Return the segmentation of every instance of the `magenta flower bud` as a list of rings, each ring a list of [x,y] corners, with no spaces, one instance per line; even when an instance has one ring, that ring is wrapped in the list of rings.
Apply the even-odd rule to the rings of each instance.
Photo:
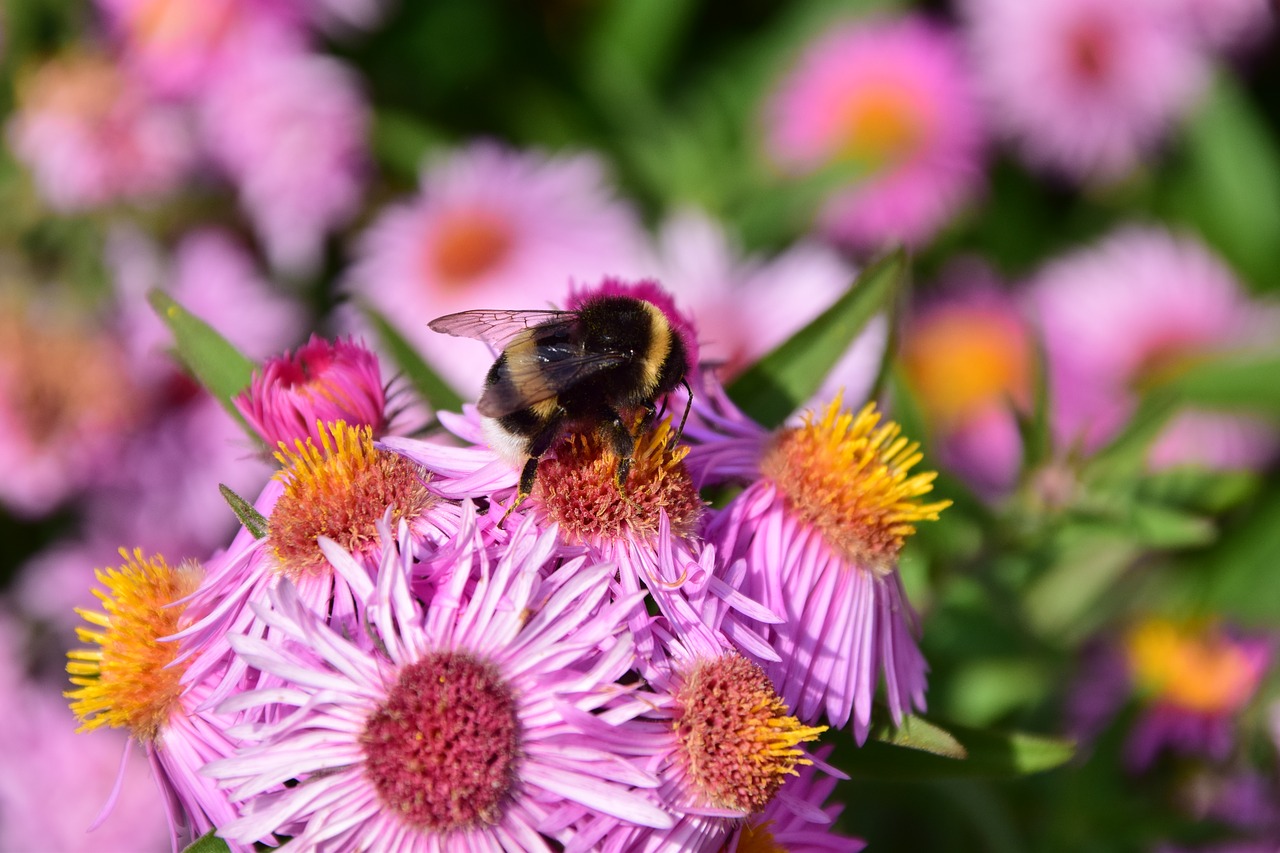
[[[330,342],[316,335],[295,351],[267,361],[260,372],[256,372],[249,388],[235,399],[235,406],[271,448],[282,442],[291,447],[295,441],[310,439],[320,442],[316,424],[343,421],[354,427],[369,426],[375,436],[381,435],[387,428],[386,396],[376,355],[361,344],[348,339]]]

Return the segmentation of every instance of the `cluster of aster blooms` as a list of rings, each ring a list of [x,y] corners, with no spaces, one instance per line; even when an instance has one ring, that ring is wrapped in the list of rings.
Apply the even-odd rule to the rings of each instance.
[[[374,355],[353,342],[316,340],[263,368],[236,404],[262,438],[275,445],[279,472],[252,504],[232,498],[243,525],[230,547],[201,564],[169,565],[163,556],[121,550],[124,564],[98,573],[103,612],[82,611],[86,649],[70,652],[73,709],[87,728],[122,726],[145,748],[168,801],[175,832],[216,833],[237,850],[288,840],[298,849],[849,850],[860,844],[832,830],[840,806],[825,804],[839,776],[819,738],[831,727],[850,727],[859,743],[867,738],[878,686],[894,720],[925,706],[926,664],[916,644],[917,624],[896,569],[897,554],[918,520],[935,519],[948,502],[924,502],[934,475],[911,472],[921,455],[871,404],[846,412],[841,399],[774,433],[736,409],[709,371],[695,370],[693,410],[683,436],[674,436],[669,418],[640,433],[624,491],[615,484],[616,457],[592,429],[570,433],[542,461],[532,496],[503,518],[516,493],[518,470],[486,445],[476,411],[436,413],[449,435],[426,440],[387,435],[386,397]],[[720,507],[709,506],[699,490],[716,485],[741,487]],[[655,297],[680,333],[694,335],[669,299]]]

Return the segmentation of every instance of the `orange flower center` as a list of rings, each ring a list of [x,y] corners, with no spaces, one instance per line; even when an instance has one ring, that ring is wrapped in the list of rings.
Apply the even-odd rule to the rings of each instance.
[[[925,317],[915,326],[905,342],[903,356],[906,372],[925,409],[934,420],[945,427],[954,425],[1010,401],[1024,405],[1029,399],[1031,364],[1030,351],[1026,335],[1014,320],[986,310],[970,308],[953,308]]]
[[[1140,688],[1154,699],[1166,702],[1189,711],[1209,714],[1235,712],[1251,698],[1263,673],[1265,662],[1219,630],[1178,625],[1168,620],[1152,619],[1131,630],[1126,639],[1128,661]]]
[[[437,224],[438,231],[427,249],[426,265],[433,278],[437,277],[451,285],[466,285],[499,266],[509,255],[514,243],[513,229],[508,221],[486,211],[474,210],[456,212]]]
[[[883,168],[909,159],[922,145],[927,133],[928,118],[907,89],[892,82],[881,82],[852,93],[843,107],[843,135],[840,153],[842,157],[875,168]]]

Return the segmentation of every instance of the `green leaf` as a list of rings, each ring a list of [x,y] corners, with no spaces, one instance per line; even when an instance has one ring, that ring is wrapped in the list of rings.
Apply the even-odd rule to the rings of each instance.
[[[212,830],[189,845],[184,849],[183,853],[231,853],[227,842],[215,835],[215,830]]]
[[[895,746],[921,751],[953,760],[966,759],[967,752],[951,733],[939,726],[921,717],[908,715],[904,718],[901,725],[896,727],[885,722],[871,731],[871,738]]]
[[[1151,473],[1138,482],[1136,495],[1141,500],[1200,513],[1218,514],[1243,504],[1257,494],[1262,479],[1257,473],[1250,471],[1215,470],[1188,465],[1170,468]]]
[[[371,149],[378,162],[387,170],[408,181],[416,180],[427,153],[445,145],[446,141],[437,130],[428,126],[417,115],[383,107],[375,111],[371,135]]]
[[[867,268],[844,295],[819,316],[741,374],[729,387],[729,394],[746,413],[767,427],[777,427],[800,405],[816,393],[828,373],[871,319],[879,312],[891,310],[906,280],[907,260],[905,251],[897,250]]]
[[[1198,362],[1187,367],[1178,375],[1162,386],[1179,395],[1186,404],[1202,408],[1248,411],[1280,418],[1280,351],[1258,354],[1240,354]]]
[[[886,781],[932,780],[950,778],[1011,778],[1046,771],[1064,764],[1075,754],[1075,744],[1068,740],[1020,732],[1000,732],[948,724],[947,728],[957,745],[962,745],[965,754],[963,758],[948,757],[914,747],[906,749],[880,740],[869,740],[862,748],[855,751],[841,768],[853,778]]]
[[[1185,126],[1185,169],[1173,175],[1170,186],[1175,215],[1191,222],[1239,269],[1257,285],[1275,284],[1275,251],[1280,242],[1280,149],[1259,108],[1251,103],[1236,74],[1223,73],[1218,76],[1199,113]]]
[[[268,533],[268,520],[258,512],[255,507],[224,484],[219,484],[219,490],[246,529],[257,539],[261,539]]]
[[[373,326],[381,344],[420,396],[436,410],[460,411],[464,399],[428,365],[408,342],[391,324],[386,318],[370,305],[362,303],[359,308]]]
[[[1023,449],[1023,472],[1033,471],[1050,460],[1053,450],[1051,422],[1051,389],[1049,385],[1048,358],[1042,342],[1037,339],[1033,345],[1032,407],[1030,413],[1023,413],[1010,400],[1009,405],[1016,417]]]
[[[1166,389],[1161,389],[1146,395],[1122,431],[1086,462],[1082,475],[1085,479],[1128,479],[1143,469],[1151,445],[1179,408],[1180,401],[1177,395]]]
[[[161,291],[154,289],[147,295],[151,306],[173,333],[178,357],[199,383],[207,389],[255,440],[261,440],[244,420],[233,404],[233,399],[250,385],[255,365],[207,323],[189,312],[169,296]]]

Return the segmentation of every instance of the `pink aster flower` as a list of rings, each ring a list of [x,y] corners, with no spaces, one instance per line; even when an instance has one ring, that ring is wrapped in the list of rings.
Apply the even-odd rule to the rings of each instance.
[[[852,717],[855,736],[861,743],[869,731],[872,701],[882,674],[889,708],[895,721],[924,705],[926,665],[916,644],[917,623],[896,570],[897,554],[916,521],[934,519],[950,502],[917,503],[932,487],[933,473],[908,474],[921,459],[915,444],[900,436],[897,424],[883,423],[871,403],[856,414],[841,411],[839,396],[822,415],[806,414],[803,424],[771,435],[734,410],[723,396],[711,395],[708,413],[688,431],[696,446],[691,458],[695,477],[747,475],[751,484],[708,523],[707,536],[731,561],[745,559],[748,571],[740,592],[783,617],[783,622],[763,628],[781,660],[767,667],[783,698],[800,720],[815,721],[824,711],[831,724],[842,728]]]
[[[1194,101],[1205,79],[1206,63],[1181,26],[1174,21],[1164,0],[1134,0],[1120,4],[1104,0],[965,0],[970,48],[987,96],[993,122],[1016,141],[1028,161],[1075,179],[1117,180],[1139,164]]]
[[[330,342],[314,334],[309,342],[295,351],[270,360],[254,376],[250,386],[234,400],[239,411],[271,448],[282,442],[288,447],[296,440],[310,437],[317,442],[321,440],[316,424],[341,420],[356,426],[370,426],[375,437],[381,437],[387,426],[386,395],[376,355],[350,339]]]
[[[334,539],[364,564],[368,573],[376,570],[382,557],[377,526],[387,515],[408,525],[416,545],[447,542],[458,534],[470,509],[441,500],[431,488],[431,475],[406,457],[374,446],[370,427],[354,427],[340,421],[323,425],[319,441],[297,439],[292,448],[280,444],[276,457],[283,467],[253,504],[264,520],[265,530],[242,529],[228,550],[209,563],[206,579],[190,598],[193,606],[203,615],[174,636],[192,659],[186,677],[191,680],[218,677],[210,702],[216,703],[242,687],[246,672],[243,659],[232,660],[228,635],[263,637],[269,629],[252,605],[266,600],[268,590],[288,578],[299,601],[338,625],[356,625],[366,605],[342,574],[335,574],[316,541],[321,538]]]
[[[840,802],[826,804],[836,786],[837,778],[821,771],[817,763],[799,766],[797,776],[787,779],[774,798],[762,812],[745,820],[734,830],[726,844],[726,849],[742,851],[779,849],[792,853],[856,853],[866,846],[864,842],[831,831],[830,827],[845,808]],[[825,746],[814,751],[814,756],[823,762],[831,754],[833,747]]]
[[[185,600],[199,582],[201,572],[196,565],[169,566],[162,556],[144,557],[140,549],[132,553],[120,549],[125,562],[117,568],[97,571],[103,611],[78,610],[89,626],[77,631],[81,640],[91,646],[69,651],[67,669],[75,689],[66,694],[84,732],[103,726],[127,729],[132,742],[144,748],[165,803],[174,848],[232,820],[238,813],[225,794],[198,771],[210,760],[231,755],[233,742],[224,732],[229,722],[206,710],[210,684],[202,681],[184,682],[178,644],[160,641],[193,617]]]
[[[244,58],[214,80],[201,100],[200,121],[204,145],[236,186],[242,203],[275,266],[289,272],[309,271],[318,263],[326,234],[352,217],[358,206],[363,187],[368,109],[353,71],[333,58],[297,51],[261,51]]]
[[[614,197],[599,160],[589,155],[555,156],[509,150],[481,141],[424,170],[418,197],[387,209],[363,236],[350,277],[350,289],[393,321],[410,342],[466,396],[477,397],[490,359],[457,356],[456,342],[430,331],[425,322],[436,316],[476,308],[544,309],[574,280],[597,281],[605,274],[625,273],[637,265],[643,239],[635,214]]]
[[[20,516],[35,517],[45,514],[87,486],[101,481],[129,431],[134,428],[141,416],[132,403],[137,390],[122,353],[104,329],[93,327],[85,318],[71,315],[65,307],[11,293],[0,297],[0,471],[0,503]]]
[[[127,66],[157,92],[165,96],[187,97],[197,93],[249,54],[297,46],[303,41],[302,18],[295,0],[95,0],[120,48]]]
[[[982,128],[976,97],[958,42],[950,31],[917,15],[894,19],[851,22],[824,32],[780,83],[766,110],[766,142],[770,157],[789,171],[806,173],[841,164],[860,168],[866,175],[855,186],[836,191],[818,217],[821,230],[832,238],[861,247],[875,247],[888,242],[927,243],[976,192],[981,184]]]
[[[1014,484],[1020,467],[1022,444],[1013,408],[1030,406],[1034,351],[1031,330],[1018,304],[994,284],[980,278],[968,280],[944,294],[924,302],[908,321],[902,335],[902,361],[907,379],[935,435],[939,462],[965,479],[977,493],[991,499],[1007,493]]]
[[[177,186],[193,162],[193,142],[180,117],[171,108],[150,100],[141,89],[106,58],[87,54],[71,54],[50,60],[18,80],[17,109],[7,124],[7,140],[16,157],[32,171],[39,192],[56,211],[82,210],[122,200],[139,201],[162,195]]]
[[[1195,238],[1150,228],[1127,227],[1094,246],[1052,261],[1034,277],[1029,302],[1044,335],[1053,397],[1055,433],[1063,446],[1081,442],[1087,451],[1097,448],[1122,427],[1136,403],[1137,392],[1172,376],[1199,357],[1259,346],[1272,339],[1280,325],[1278,314],[1251,304],[1227,267]],[[1159,467],[1186,462],[1216,467],[1249,467],[1264,463],[1276,450],[1275,432],[1254,418],[1220,413],[1193,412],[1173,421],[1150,451],[1149,462]]]
[[[727,381],[777,346],[832,304],[855,280],[855,270],[834,249],[814,242],[801,242],[772,258],[743,257],[719,224],[701,213],[686,210],[673,215],[661,228],[657,240],[654,276],[698,321],[700,360],[717,368],[717,375]],[[854,342],[830,372],[816,397],[830,398],[841,386],[859,398],[870,393],[887,340],[887,324],[877,318]]]
[[[787,782],[815,763],[801,746],[816,739],[827,728],[806,726],[793,716],[762,667],[726,648],[719,634],[720,620],[658,619],[654,666],[647,680],[657,692],[624,697],[609,710],[617,714],[632,706],[644,709],[627,752],[649,756],[648,764],[660,777],[659,800],[675,819],[670,829],[659,832],[631,827],[614,827],[605,835],[600,821],[588,817],[579,824],[579,841],[592,840],[592,849],[616,851],[720,850],[739,826],[756,823],[769,809],[789,822],[810,822],[823,829],[830,819],[821,809],[782,794]]]
[[[286,686],[246,693],[227,702],[228,711],[271,705],[285,709],[276,723],[238,727],[245,744],[234,758],[212,762],[204,769],[244,804],[244,817],[219,828],[223,836],[247,842],[267,833],[287,834],[300,847],[402,850],[483,849],[512,851],[551,850],[538,830],[563,809],[582,805],[617,821],[664,829],[671,820],[641,792],[655,780],[618,754],[629,738],[625,720],[602,721],[591,714],[618,692],[614,681],[628,670],[633,652],[621,625],[638,602],[637,596],[607,606],[608,566],[570,565],[545,582],[540,574],[547,549],[516,547],[534,534],[528,526],[518,533],[506,555],[478,553],[478,574],[469,561],[459,566],[448,586],[422,609],[408,592],[413,549],[403,524],[395,541],[385,525],[376,584],[356,560],[328,541],[322,546],[335,567],[368,603],[369,623],[380,639],[376,649],[355,645],[322,623],[286,581],[270,592],[271,610],[259,605],[260,615],[280,633],[274,642],[233,638],[238,653]]]

